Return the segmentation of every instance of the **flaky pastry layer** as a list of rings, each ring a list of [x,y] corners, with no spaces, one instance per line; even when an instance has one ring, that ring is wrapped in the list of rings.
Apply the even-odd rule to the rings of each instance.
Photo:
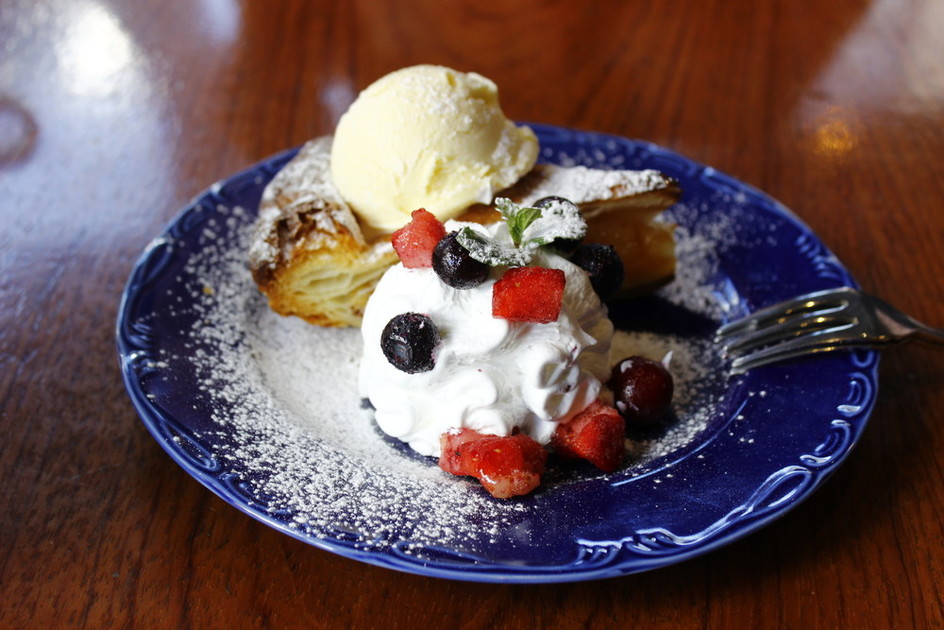
[[[324,326],[359,326],[367,300],[386,269],[398,261],[387,234],[372,234],[359,224],[353,209],[342,199],[330,177],[330,135],[309,141],[264,189],[249,251],[249,267],[260,290],[267,296],[271,309],[283,315],[295,315],[311,323]],[[589,225],[586,241],[615,245],[627,271],[623,293],[639,292],[670,280],[675,271],[674,225],[656,220],[660,213],[679,199],[680,191],[676,181],[656,171],[607,170],[539,164],[518,182],[498,195],[526,205],[551,194],[564,197],[579,205]],[[486,223],[498,220],[498,213],[488,206],[476,205],[457,219]]]

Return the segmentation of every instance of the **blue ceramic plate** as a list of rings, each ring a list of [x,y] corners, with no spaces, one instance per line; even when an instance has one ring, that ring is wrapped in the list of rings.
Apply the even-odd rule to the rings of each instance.
[[[867,351],[840,353],[730,376],[710,339],[717,324],[792,295],[856,282],[810,230],[775,200],[723,174],[654,145],[611,136],[533,124],[542,144],[541,161],[606,168],[656,168],[678,179],[685,193],[667,217],[678,224],[679,266],[677,281],[652,296],[612,307],[612,318],[633,343],[675,351],[674,362],[682,374],[672,424],[634,437],[635,453],[619,472],[606,476],[576,465],[555,466],[539,493],[513,501],[495,501],[473,482],[451,477],[375,433],[354,389],[356,332],[319,329],[270,314],[244,266],[247,237],[263,187],[295,152],[284,152],[214,186],[194,200],[142,254],[124,291],[117,330],[121,368],[130,397],[150,432],[177,463],[228,503],[271,526],[315,546],[356,560],[423,575],[471,581],[532,583],[589,580],[645,571],[683,561],[736,540],[783,515],[816,489],[849,452],[863,430],[876,398],[878,354]],[[336,383],[324,374],[337,361]]]

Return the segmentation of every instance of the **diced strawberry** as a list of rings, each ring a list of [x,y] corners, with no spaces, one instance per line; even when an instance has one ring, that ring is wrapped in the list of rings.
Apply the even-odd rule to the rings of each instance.
[[[549,323],[557,320],[560,313],[563,294],[566,278],[563,270],[538,267],[519,267],[508,269],[493,286],[492,307],[492,316],[512,321],[540,323]]]
[[[431,267],[433,250],[441,239],[445,236],[445,226],[431,213],[420,207],[411,214],[411,222],[393,233],[391,238],[393,246],[405,267],[412,268]]]
[[[558,425],[550,444],[559,455],[570,458],[579,458],[587,460],[605,472],[611,472],[617,469],[623,458],[625,451],[624,441],[625,421],[616,409],[600,401],[595,401],[586,409],[566,423]]]
[[[452,474],[474,476],[492,496],[502,499],[528,494],[539,485],[544,469],[547,453],[541,445],[524,434],[501,436],[482,434],[470,429],[463,429],[459,431],[445,433],[441,436],[442,454],[439,461],[440,468]]]
[[[439,463],[440,468],[449,473],[460,476],[473,474],[466,471],[462,464],[461,457],[465,444],[482,438],[483,434],[471,429],[463,428],[444,433],[440,436],[441,452]]]

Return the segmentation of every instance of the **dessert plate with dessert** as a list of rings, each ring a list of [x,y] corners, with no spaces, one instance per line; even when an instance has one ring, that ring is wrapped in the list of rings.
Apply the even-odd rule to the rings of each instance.
[[[451,579],[503,582],[561,582],[612,577],[677,563],[741,538],[786,513],[816,489],[850,452],[871,413],[877,386],[877,353],[862,349],[733,375],[713,337],[720,324],[792,295],[855,282],[809,228],[776,201],[737,180],[650,143],[544,125],[515,125],[500,113],[494,84],[477,75],[424,66],[391,74],[363,92],[332,135],[270,158],[211,187],[193,201],[141,255],[124,292],[118,323],[119,356],[127,389],[146,426],[175,461],[224,500],[262,522],[322,549],[388,568]],[[415,112],[418,92],[437,113]]]

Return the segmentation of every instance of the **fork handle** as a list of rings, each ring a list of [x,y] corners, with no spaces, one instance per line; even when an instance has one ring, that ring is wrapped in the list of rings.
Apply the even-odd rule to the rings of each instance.
[[[883,300],[874,296],[868,295],[868,299],[877,307],[876,314],[889,329],[892,333],[892,338],[888,341],[912,339],[924,341],[937,345],[944,345],[944,329],[930,326],[900,311]]]
[[[911,319],[911,322],[914,327],[914,339],[937,345],[944,345],[944,330],[930,326],[916,320]]]

